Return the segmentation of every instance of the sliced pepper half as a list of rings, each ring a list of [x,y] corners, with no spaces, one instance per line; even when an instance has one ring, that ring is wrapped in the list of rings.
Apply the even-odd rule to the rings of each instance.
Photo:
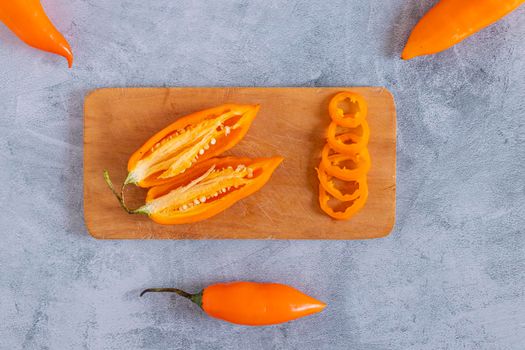
[[[261,158],[253,158],[225,157],[223,158],[212,158],[196,165],[184,174],[163,185],[152,187],[148,192],[145,205],[135,210],[128,210],[121,201],[122,206],[130,213],[147,215],[155,222],[169,225],[191,223],[207,219],[225,210],[241,199],[247,197],[261,188],[270,178],[272,174],[282,161],[283,157]]]
[[[259,105],[249,105],[227,104],[194,113],[179,119],[153,136],[131,156],[128,162],[128,175],[124,184],[134,184],[146,188],[166,183],[172,178],[184,172],[196,163],[213,157],[233,147],[244,137],[259,109]]]

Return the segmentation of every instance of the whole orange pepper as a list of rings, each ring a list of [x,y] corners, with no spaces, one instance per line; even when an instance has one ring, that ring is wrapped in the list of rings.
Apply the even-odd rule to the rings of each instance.
[[[406,60],[419,56],[437,53],[445,50],[460,42],[473,34],[497,21],[512,11],[525,2],[525,0],[441,0],[424,16],[414,28],[402,53],[401,57]]]
[[[73,55],[69,44],[59,31],[52,24],[41,5],[39,0],[0,0],[0,20],[23,41],[27,44],[38,49],[60,55],[67,59],[69,68],[71,68],[73,61]]]
[[[282,323],[319,312],[325,308],[326,304],[307,295],[289,286],[275,283],[237,282],[215,284],[207,287],[198,293],[191,294],[176,288],[153,288],[144,290],[140,295],[150,292],[170,292],[175,293],[190,300],[203,309],[209,316],[236,324],[254,326],[269,325]]]

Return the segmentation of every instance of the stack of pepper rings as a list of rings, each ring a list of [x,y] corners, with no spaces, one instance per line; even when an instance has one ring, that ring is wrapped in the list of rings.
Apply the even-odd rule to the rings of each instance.
[[[370,132],[366,119],[367,113],[367,104],[363,97],[355,93],[347,92],[340,92],[333,97],[329,103],[329,114],[332,120],[327,131],[327,142],[322,152],[321,161],[317,170],[319,181],[319,201],[321,209],[332,218],[340,220],[348,220],[364,206],[368,197],[367,174],[371,165],[370,156],[367,148]],[[336,187],[335,179],[341,180],[352,189],[352,193],[344,193]],[[355,106],[355,112],[346,113],[339,105],[348,100]],[[341,202],[334,208],[329,203],[331,196]],[[352,164],[349,168],[345,166],[347,162]]]

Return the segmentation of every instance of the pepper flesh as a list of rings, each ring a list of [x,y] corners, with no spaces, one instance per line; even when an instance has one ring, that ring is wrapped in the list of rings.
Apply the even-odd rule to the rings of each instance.
[[[168,225],[191,223],[207,219],[225,210],[240,200],[254,193],[264,186],[283,159],[282,157],[262,158],[252,159],[248,158],[227,157],[223,158],[213,158],[196,165],[186,174],[176,177],[172,182],[151,188],[148,192],[145,205],[133,212],[147,215],[155,222]]]
[[[318,178],[322,187],[331,195],[335,198],[341,201],[350,201],[354,200],[359,197],[360,193],[366,187],[367,189],[367,180],[365,174],[360,178],[353,180],[354,185],[356,185],[351,193],[342,193],[339,189],[335,187],[333,180],[334,177],[326,173],[326,172],[322,163],[321,162],[317,170]]]
[[[326,191],[320,183],[319,186],[319,203],[322,210],[331,217],[338,220],[348,220],[364,207],[368,197],[368,187],[364,187],[359,189],[359,197],[350,202],[350,204],[344,211],[340,211],[336,210],[329,205],[330,196]]]
[[[342,180],[350,181],[358,179],[366,175],[371,167],[371,162],[368,150],[366,147],[357,153],[349,154],[335,154],[331,155],[329,154],[331,149],[328,143],[326,144],[322,152],[321,162],[325,171],[329,174]],[[349,169],[335,165],[348,160],[352,161],[355,165],[354,169]]]
[[[346,220],[350,218],[363,208],[368,198],[367,174],[371,166],[370,156],[367,147],[370,135],[370,130],[366,120],[368,108],[366,101],[360,94],[344,91],[335,95],[329,102],[328,112],[332,120],[327,131],[327,142],[321,153],[321,161],[317,170],[319,182],[319,203],[322,210],[333,219]],[[350,187],[351,192],[344,193],[336,187],[335,179]],[[344,210],[336,210],[330,206],[330,196],[339,201]],[[340,104],[349,99],[354,105],[346,114]],[[338,134],[338,126],[350,129]],[[348,168],[344,163],[348,161],[352,163]]]
[[[244,136],[248,130],[259,109],[259,105],[247,105],[228,104],[197,112],[181,118],[157,133],[152,137],[131,156],[128,162],[128,174],[125,184],[132,183],[145,188],[154,186],[169,182],[171,178],[183,173],[196,163],[216,156],[236,145]]]
[[[524,0],[441,0],[429,11],[425,15],[417,24],[414,28],[401,55],[403,59],[408,60],[418,56],[437,53],[445,50],[460,42],[473,34],[497,21],[512,11],[525,2]]]
[[[336,135],[338,125],[334,122],[330,123],[327,134],[327,141],[332,149],[343,154],[349,154],[356,153],[360,151],[367,146],[369,140],[370,134],[370,130],[367,122],[364,119],[359,126],[361,129],[361,135],[356,135],[355,133],[349,132],[344,134]],[[347,144],[346,141],[352,141],[352,144]]]
[[[235,282],[214,284],[209,286],[199,293],[190,294],[175,288],[154,288],[143,291],[141,295],[147,292],[174,292],[191,300],[202,308],[209,316],[236,324],[254,326],[272,325],[286,322],[322,311],[326,306],[326,304],[301,292],[296,289],[286,285],[275,283],[240,282]]]
[[[69,44],[63,36],[53,25],[47,16],[39,0],[2,0],[0,3],[0,20],[15,34],[23,41],[27,44],[41,50],[60,55],[67,59],[69,68],[72,68],[73,59],[73,55]]]
[[[366,118],[368,109],[367,104],[363,97],[358,94],[346,91],[337,94],[330,100],[328,110],[329,108],[329,114],[334,123],[338,125],[351,128],[358,127],[362,122]],[[339,107],[340,103],[346,100],[350,100],[350,102],[356,105],[357,109],[354,113],[349,113],[345,114],[343,109]]]

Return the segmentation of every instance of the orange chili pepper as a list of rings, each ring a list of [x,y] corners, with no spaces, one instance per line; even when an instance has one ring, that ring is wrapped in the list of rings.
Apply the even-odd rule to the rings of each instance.
[[[441,0],[424,16],[414,28],[402,53],[401,57],[406,60],[419,56],[437,53],[445,50],[460,42],[473,34],[497,21],[512,11],[525,2],[525,0]]]
[[[329,114],[332,120],[338,125],[351,128],[358,127],[367,116],[367,103],[361,95],[355,93],[349,92],[341,92],[337,94],[330,100],[328,110],[329,108]],[[352,114],[345,114],[343,109],[339,107],[339,104],[346,100],[349,100],[353,103],[357,105],[357,111]]]
[[[272,325],[286,322],[322,311],[327,305],[289,286],[275,283],[237,282],[210,285],[194,295],[176,288],[153,288],[144,290],[140,295],[150,292],[166,292],[175,293],[190,300],[201,308],[206,313],[212,317],[236,324],[253,326]]]
[[[317,171],[319,180],[322,187],[331,195],[335,198],[341,201],[350,201],[354,200],[358,197],[363,190],[367,190],[367,180],[366,176],[357,179],[352,181],[356,186],[352,193],[343,194],[340,190],[336,188],[334,182],[330,179],[334,177],[327,174],[322,163],[320,163]]]
[[[326,144],[322,152],[321,162],[324,169],[330,175],[343,180],[350,181],[359,179],[367,174],[370,168],[371,164],[369,153],[367,147],[357,153],[351,154],[337,154],[329,155],[330,149],[329,144]],[[352,169],[341,168],[333,163],[338,164],[349,159],[354,162],[356,167]]]
[[[226,157],[224,158],[213,158],[198,164],[191,168],[188,173],[177,176],[171,181],[163,185],[152,187],[148,192],[145,205],[135,210],[131,210],[127,208],[121,195],[116,193],[106,172],[105,177],[106,181],[124,209],[131,214],[143,214],[148,216],[157,223],[169,225],[191,223],[207,219],[225,210],[240,200],[252,194],[262,188],[270,178],[272,174],[282,161],[282,157],[252,159],[248,158]]]
[[[183,173],[197,162],[214,157],[233,147],[244,137],[259,109],[259,105],[247,105],[227,104],[194,113],[180,118],[154,135],[129,158],[128,165],[128,175],[124,184],[135,184],[141,187],[150,187],[169,182],[171,178]]]
[[[47,16],[42,7],[39,0],[0,0],[0,20],[10,29],[23,41],[27,44],[38,49],[63,56],[67,59],[69,68],[72,68],[73,59],[73,55],[68,42],[54,26]]]
[[[319,201],[321,209],[332,218],[340,220],[348,220],[364,207],[368,197],[368,187],[364,187],[359,190],[360,194],[357,198],[353,200],[350,204],[344,211],[340,211],[336,210],[329,205],[330,196],[328,194],[321,184],[319,186]]]
[[[345,154],[349,154],[356,153],[363,149],[367,146],[369,140],[370,134],[370,130],[368,124],[366,120],[362,120],[360,126],[362,130],[361,135],[358,135],[351,132],[339,135],[336,135],[338,125],[334,122],[330,123],[327,133],[327,141],[331,148],[336,151]],[[347,144],[346,141],[352,141],[352,144]]]

